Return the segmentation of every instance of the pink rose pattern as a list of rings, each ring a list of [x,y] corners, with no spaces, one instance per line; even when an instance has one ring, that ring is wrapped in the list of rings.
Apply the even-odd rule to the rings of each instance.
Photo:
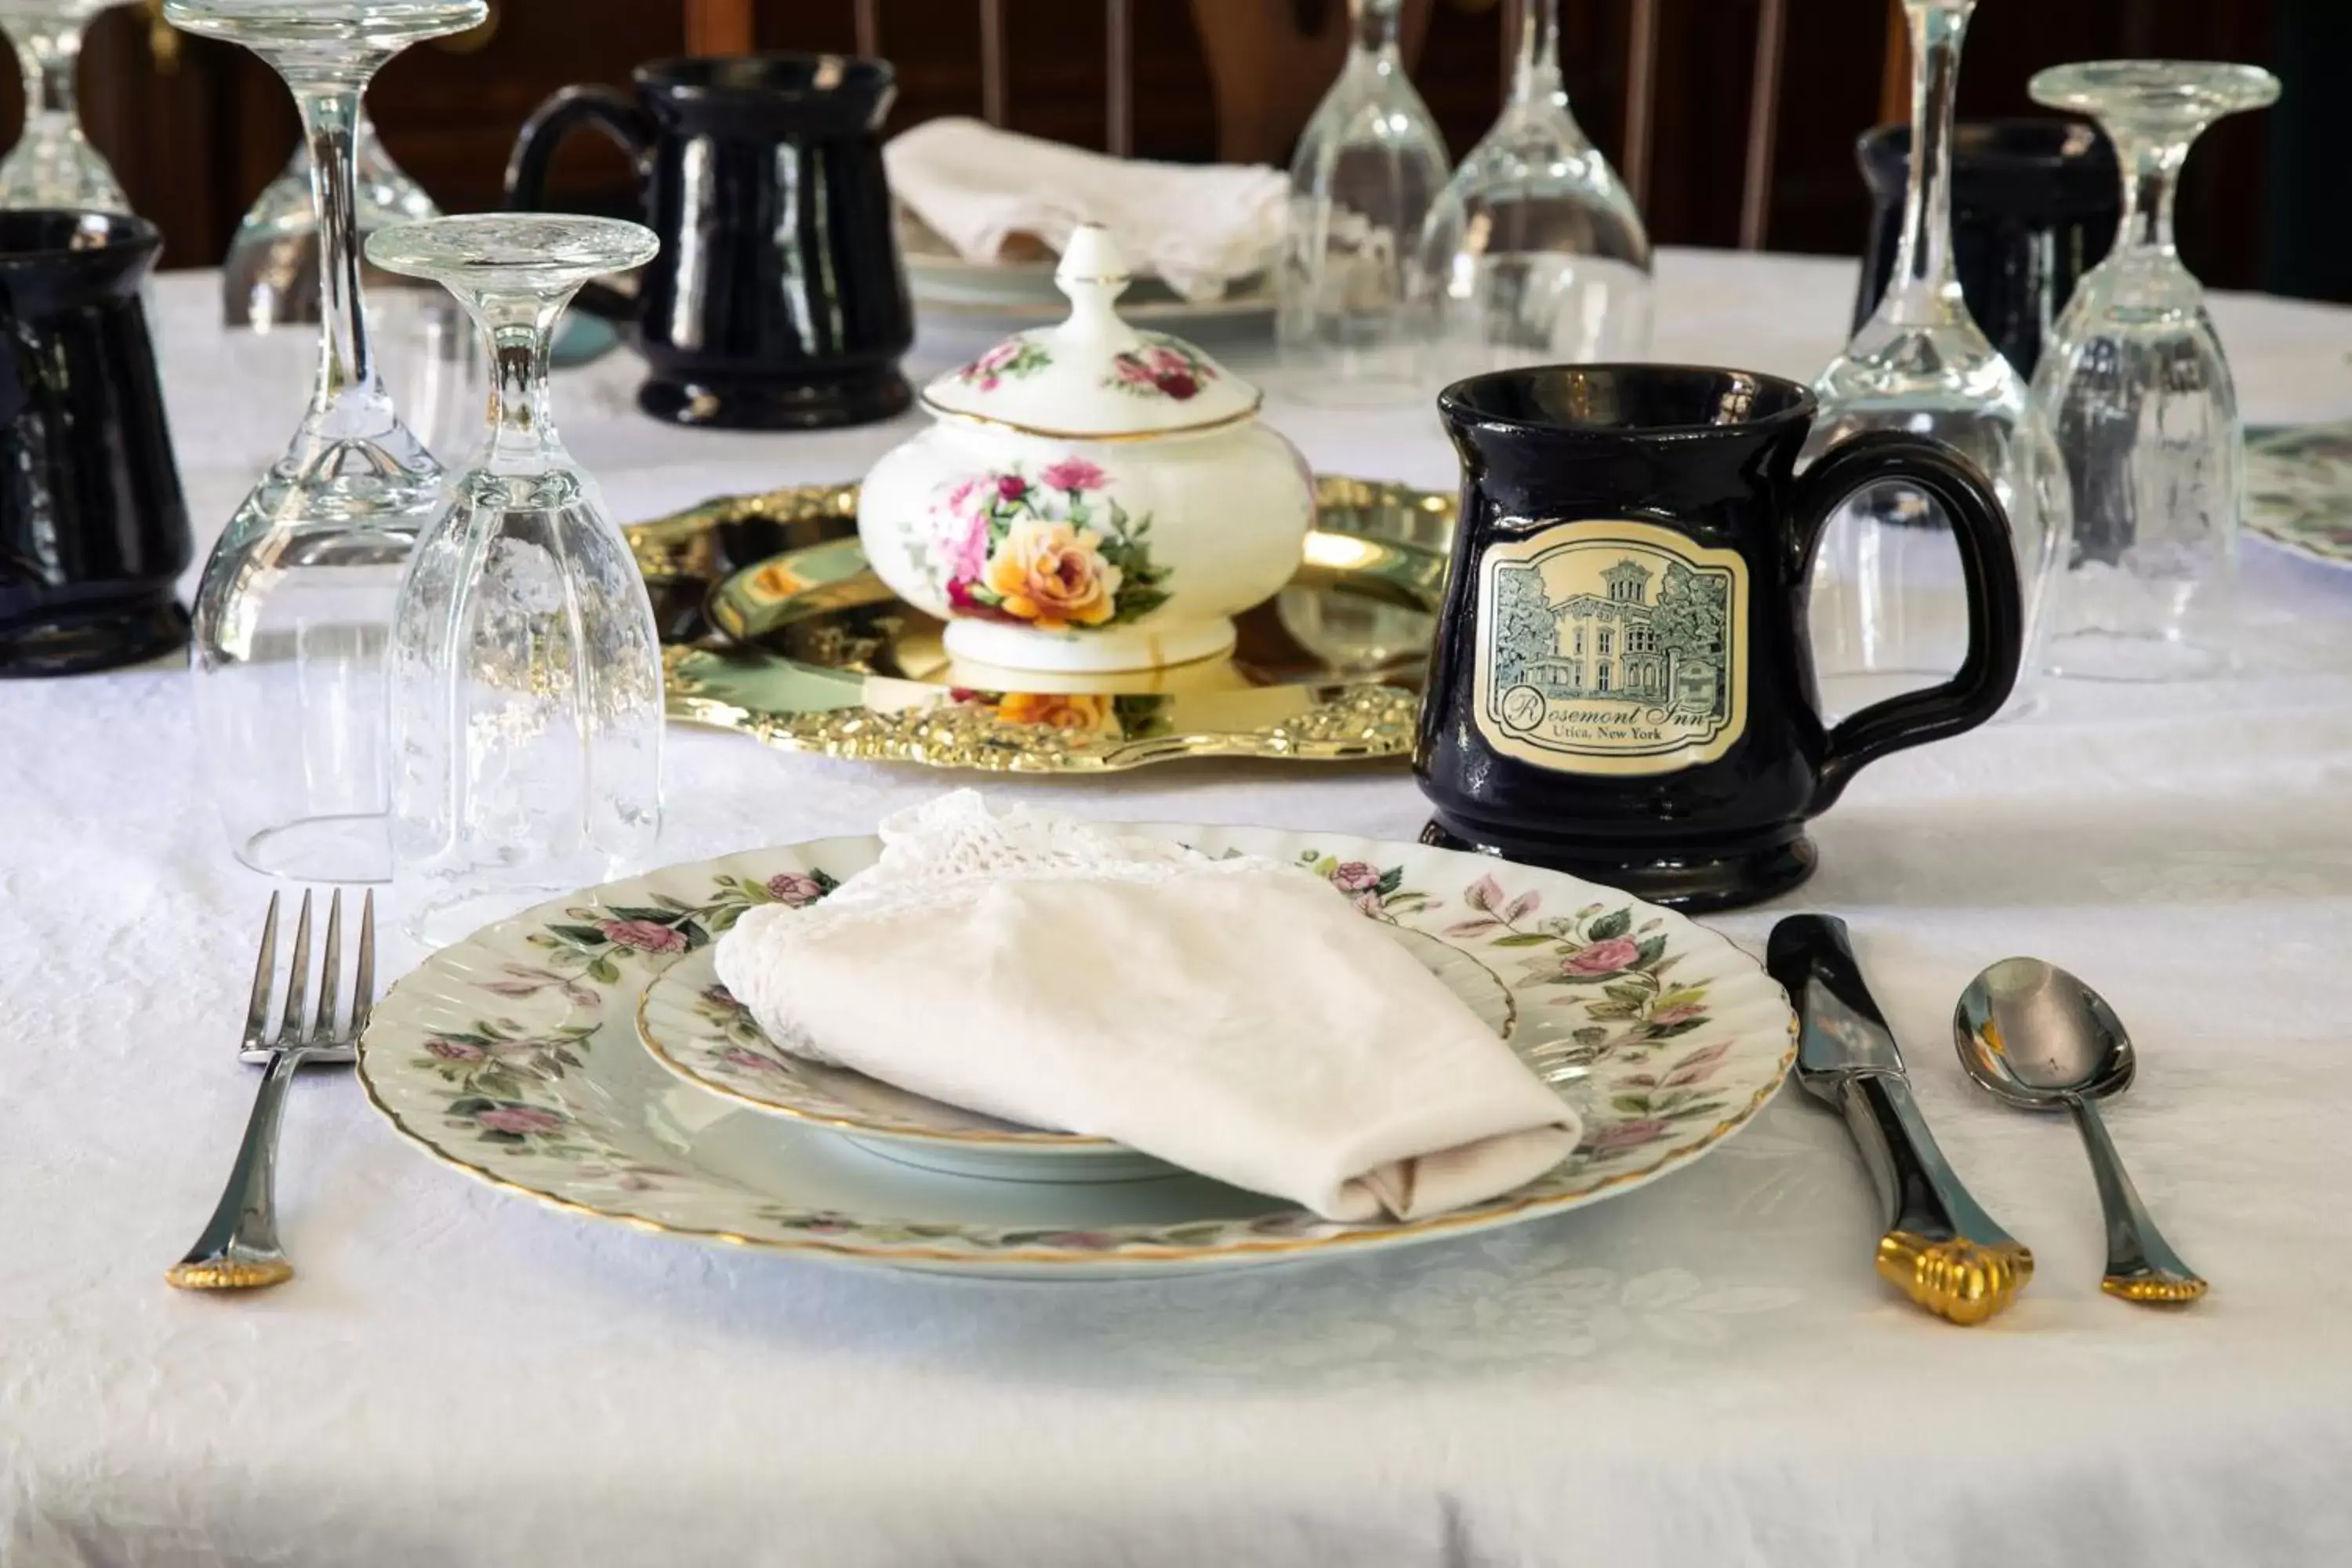
[[[600,921],[597,928],[611,942],[638,951],[657,953],[683,952],[689,944],[685,934],[673,927],[643,918]]]
[[[985,393],[994,393],[1005,380],[1024,378],[1049,366],[1052,362],[1047,351],[1033,342],[1017,338],[997,344],[954,373],[959,382]]]
[[[1108,483],[1108,476],[1098,465],[1080,458],[1066,458],[1047,466],[1040,472],[1039,482],[1049,489],[1079,492],[1103,489]]]
[[[565,1124],[564,1119],[553,1111],[535,1107],[515,1104],[490,1107],[475,1112],[476,1119],[484,1126],[494,1131],[520,1135],[551,1133],[562,1131]]]
[[[825,885],[815,877],[804,872],[788,871],[771,878],[764,885],[767,892],[777,902],[794,908],[803,907],[823,899],[828,890]]]
[[[1171,339],[1148,335],[1143,348],[1118,353],[1112,360],[1112,374],[1104,384],[1138,396],[1163,396],[1181,402],[1196,396],[1202,386],[1217,378],[1217,368],[1186,346]]]
[[[1569,954],[1561,963],[1567,973],[1587,976],[1615,973],[1631,966],[1640,957],[1638,945],[1627,938],[1617,937],[1591,943]]]
[[[790,1076],[790,1070],[781,1062],[746,1047],[730,1046],[718,1054],[717,1060],[728,1067],[753,1076]]]

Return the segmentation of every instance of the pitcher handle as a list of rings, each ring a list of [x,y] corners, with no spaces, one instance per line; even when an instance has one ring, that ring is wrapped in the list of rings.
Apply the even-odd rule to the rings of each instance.
[[[588,126],[603,132],[630,155],[641,184],[646,179],[659,132],[649,115],[628,95],[611,87],[593,84],[564,87],[545,100],[520,129],[505,175],[506,205],[512,211],[545,211],[545,183],[554,153],[572,130]],[[590,313],[625,325],[635,321],[638,306],[635,297],[593,280],[582,289],[574,303]]]
[[[1874,703],[1845,718],[1830,732],[1808,815],[1817,815],[1833,804],[1861,767],[1895,751],[1965,732],[1994,716],[2013,690],[2022,656],[2023,605],[2008,520],[1988,478],[1962,452],[1941,442],[1895,432],[1874,432],[1842,443],[1812,465],[1799,482],[1795,510],[1796,582],[1809,583],[1822,539],[1837,510],[1853,493],[1882,481],[1902,480],[1929,494],[1953,522],[1965,584],[1969,637],[1967,654],[1955,676],[1945,683]]]

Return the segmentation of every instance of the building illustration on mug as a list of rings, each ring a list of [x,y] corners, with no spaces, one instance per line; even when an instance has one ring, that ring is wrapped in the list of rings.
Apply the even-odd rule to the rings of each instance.
[[[1652,758],[1650,767],[1685,765],[1719,752],[1744,723],[1733,629],[1745,574],[1736,561],[1695,560],[1685,548],[1664,548],[1640,524],[1566,524],[1487,555],[1479,723],[1504,748],[1530,759]]]
[[[1668,564],[1658,605],[1647,598],[1653,571],[1628,557],[1601,572],[1604,593],[1578,592],[1559,604],[1547,599],[1540,573],[1529,566],[1497,574],[1503,638],[1496,647],[1498,685],[1532,687],[1547,698],[1614,698],[1704,718],[1725,706],[1721,677],[1725,587],[1721,578],[1702,577],[1678,562]]]

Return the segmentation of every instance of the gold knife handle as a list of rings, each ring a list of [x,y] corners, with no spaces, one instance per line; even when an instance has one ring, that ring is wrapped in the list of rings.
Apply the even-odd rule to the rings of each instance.
[[[1941,1153],[1900,1075],[1858,1071],[1841,1084],[1839,1099],[1853,1136],[1885,1205],[1887,1227],[1877,1247],[1876,1272],[1917,1304],[1957,1324],[1974,1325],[2002,1310],[2032,1277],[2032,1257],[1975,1203]]]
[[[1955,1323],[1969,1327],[1984,1321],[2004,1310],[2032,1279],[2034,1264],[2030,1250],[2015,1241],[1988,1245],[1957,1237],[1937,1241],[1911,1231],[1893,1230],[1882,1237],[1877,1247],[1876,1269],[1881,1277],[1923,1308]]]

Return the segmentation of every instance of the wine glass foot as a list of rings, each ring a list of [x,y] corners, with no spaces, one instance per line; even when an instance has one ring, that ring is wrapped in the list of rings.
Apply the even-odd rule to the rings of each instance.
[[[292,882],[360,884],[381,883],[390,879],[391,863],[387,817],[381,814],[313,816],[262,829],[237,843],[235,853],[242,864],[264,874]]]
[[[2049,673],[2061,679],[2142,683],[2189,682],[2223,679],[2234,671],[2236,659],[2230,650],[2211,644],[2153,636],[2134,636],[2106,633],[2082,633],[2053,638],[2046,657]]]

